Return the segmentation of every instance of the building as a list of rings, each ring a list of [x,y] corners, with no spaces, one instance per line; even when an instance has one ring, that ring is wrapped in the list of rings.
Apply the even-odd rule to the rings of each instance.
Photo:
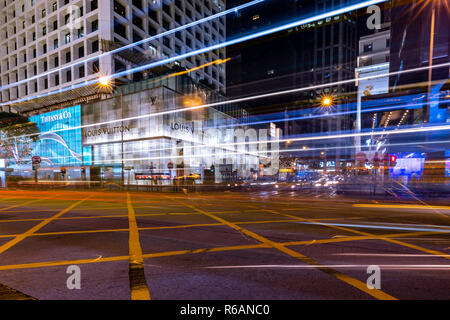
[[[357,14],[348,13],[307,24],[228,48],[227,53],[231,60],[227,65],[227,96],[249,96],[300,88],[352,79],[356,65],[357,47]],[[351,117],[336,116],[316,117],[299,121],[302,110],[309,110],[320,109],[322,97],[326,95],[332,96],[335,104],[346,104],[354,95],[354,84],[348,83],[341,85],[331,85],[320,90],[305,90],[300,92],[246,102],[249,113],[257,121],[262,118],[275,121],[283,130],[283,137],[287,139],[303,134],[321,134],[351,129]],[[250,8],[236,16],[230,15],[227,25],[227,34],[246,34],[270,28],[332,10],[347,5],[350,1],[305,1],[283,0],[265,2],[260,5]],[[308,152],[303,151],[304,145],[295,142],[285,145],[284,149],[294,150],[285,152],[281,156],[292,158],[299,154],[303,158],[314,159],[322,161],[324,152],[331,163],[339,163],[346,149],[338,150],[335,147],[336,140],[330,143],[318,143],[308,146]],[[329,153],[324,151],[331,147]],[[322,112],[327,112],[325,107]]]
[[[130,49],[110,55],[104,53],[125,45],[150,37],[222,11],[225,6],[224,0],[178,0],[174,1],[154,0],[150,1],[138,0],[119,0],[109,1],[87,0],[16,0],[18,1],[0,1],[0,101],[5,102],[55,91],[94,79],[100,75],[109,75],[153,60],[175,55],[209,45],[225,39],[225,21],[223,17],[134,47]],[[220,92],[225,90],[225,73],[224,66],[212,65],[195,72],[192,76]],[[225,48],[177,62],[180,66],[188,68],[197,67],[206,63],[225,58]],[[123,77],[123,82],[132,80],[136,81],[153,76],[151,70]]]
[[[409,1],[393,0],[392,16],[396,19],[392,19],[391,36],[391,51],[390,72],[393,73],[390,78],[391,91],[395,93],[418,94],[428,93],[431,98],[440,92],[448,91],[450,87],[448,81],[450,74],[448,64],[450,60],[450,12],[447,1]],[[431,123],[442,122],[448,105],[437,102],[425,101],[423,107],[414,111],[415,117],[423,123]],[[415,72],[403,72],[411,69],[422,68]],[[442,67],[436,68],[441,63]]]
[[[56,108],[50,111],[29,112],[29,120],[37,125],[39,132],[39,139],[33,146],[30,158],[19,165],[7,158],[5,166],[14,170],[9,176],[21,180],[33,179],[35,173],[31,165],[31,156],[39,156],[41,161],[36,177],[43,182],[96,182],[143,186],[156,185],[172,185],[183,179],[191,178],[196,183],[230,183],[239,179],[253,179],[259,175],[268,175],[277,172],[279,165],[277,147],[280,134],[276,127],[263,130],[257,130],[241,125],[243,119],[230,116],[239,110],[224,103],[223,108],[228,114],[212,107],[189,110],[184,109],[222,101],[206,87],[184,75],[173,77],[164,76],[123,85],[106,98],[68,107]]]
[[[389,93],[389,76],[390,42],[390,23],[385,23],[380,30],[376,30],[373,34],[361,37],[359,43],[359,55],[357,61],[358,66],[355,70],[355,76],[357,80],[356,84],[357,89],[356,131],[361,132],[363,120],[362,117],[362,101],[363,97],[375,96],[381,94]],[[379,125],[378,121],[381,120],[376,112],[364,115],[364,124],[375,128]],[[355,137],[355,153],[361,152],[361,137]]]

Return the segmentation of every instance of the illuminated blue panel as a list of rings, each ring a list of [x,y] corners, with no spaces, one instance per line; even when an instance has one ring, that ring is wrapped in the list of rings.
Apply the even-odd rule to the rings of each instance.
[[[83,146],[83,164],[88,166],[92,165],[92,146]]]
[[[33,156],[40,156],[42,160],[41,166],[74,166],[82,164],[82,150],[81,121],[81,107],[79,105],[71,107],[30,117],[29,120],[36,123],[40,133],[39,140],[36,144],[33,150]],[[60,131],[56,133],[54,131],[62,129],[69,129],[73,128],[75,129]]]

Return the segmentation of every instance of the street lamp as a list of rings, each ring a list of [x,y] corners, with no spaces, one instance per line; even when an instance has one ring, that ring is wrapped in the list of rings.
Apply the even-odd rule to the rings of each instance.
[[[334,100],[332,96],[328,95],[323,95],[321,99],[321,107],[326,107],[328,108],[333,106],[334,102]]]

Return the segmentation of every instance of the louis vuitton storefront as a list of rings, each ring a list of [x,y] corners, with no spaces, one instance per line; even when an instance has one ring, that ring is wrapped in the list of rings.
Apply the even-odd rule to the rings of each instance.
[[[234,137],[228,137],[216,128],[237,124],[237,120],[213,108],[186,108],[185,97],[164,86],[123,95],[118,95],[112,98],[85,105],[81,107],[82,127],[82,165],[86,171],[86,179],[90,181],[98,181],[129,185],[168,185],[187,181],[191,183],[216,182],[226,182],[232,175],[242,177],[250,176],[259,166],[259,159],[257,155],[246,152],[236,152],[234,146],[220,147],[228,141],[233,141]]]

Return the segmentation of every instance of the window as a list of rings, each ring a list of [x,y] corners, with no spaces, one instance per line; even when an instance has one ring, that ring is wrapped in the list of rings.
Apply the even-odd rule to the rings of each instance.
[[[70,43],[71,39],[71,37],[70,33],[66,33],[65,38],[65,42],[66,44]]]
[[[53,12],[57,10],[57,4],[55,1],[52,5],[52,8]]]
[[[70,52],[66,52],[66,63],[70,62],[71,60],[71,53]]]
[[[373,50],[373,44],[371,43],[369,44],[365,44],[363,48],[364,53],[365,52],[369,52]]]
[[[85,57],[84,56],[84,46],[80,47],[78,49],[78,54],[79,58]]]
[[[96,10],[98,7],[98,0],[92,0],[91,3],[91,11]]]
[[[150,7],[149,10],[148,14],[149,18],[150,18],[157,22],[159,21],[158,16],[158,12],[156,10],[152,10]]]
[[[126,18],[126,10],[124,6],[117,1],[114,1],[114,12],[115,12],[119,15],[125,18]]]
[[[143,6],[142,8],[142,0],[132,0],[133,5],[137,8],[141,10],[142,10]]]
[[[133,24],[137,27],[143,30],[144,29],[143,26],[143,22],[141,18],[137,16],[134,16],[133,19]]]
[[[81,78],[85,77],[85,68],[84,66],[80,66],[79,69],[79,78]]]
[[[46,9],[42,9],[41,14],[43,19],[46,15]]]
[[[57,49],[58,47],[58,39],[54,39],[53,43],[54,45],[54,49]]]
[[[98,73],[99,71],[99,62],[97,61],[95,61],[92,66],[93,66],[93,71],[94,73]]]
[[[92,32],[94,32],[98,30],[98,20],[94,20],[93,22],[92,20],[91,27]]]
[[[73,81],[72,80],[71,69],[70,71],[69,69],[66,73],[66,78],[67,82]]]
[[[126,27],[121,24],[115,20],[114,27],[114,32],[119,35],[123,37],[123,38],[127,38],[126,33]]]
[[[93,53],[98,51],[99,49],[99,42],[100,41],[96,40],[92,42],[92,51]]]

